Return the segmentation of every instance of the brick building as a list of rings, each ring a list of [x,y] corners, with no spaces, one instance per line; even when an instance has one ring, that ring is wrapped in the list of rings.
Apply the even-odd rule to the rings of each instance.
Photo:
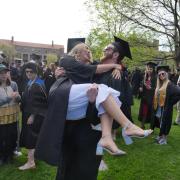
[[[40,61],[46,60],[47,54],[55,54],[59,57],[63,56],[64,54],[64,47],[65,46],[61,45],[54,44],[53,40],[51,44],[46,44],[34,43],[28,42],[14,41],[14,37],[13,36],[11,40],[1,39],[0,38],[0,43],[12,45],[15,47],[16,53],[16,57],[21,59],[25,62],[26,62],[32,59],[32,54],[36,54],[40,56]]]

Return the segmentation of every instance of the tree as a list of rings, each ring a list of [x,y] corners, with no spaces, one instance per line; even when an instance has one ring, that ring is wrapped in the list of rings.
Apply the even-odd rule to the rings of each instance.
[[[6,61],[9,63],[13,61],[15,56],[16,56],[16,51],[14,46],[4,43],[0,43],[0,51],[4,51],[2,52],[4,53],[6,57]]]
[[[134,31],[142,33],[149,33],[154,37],[162,40],[161,46],[170,49],[172,55],[164,58],[174,59],[176,62],[176,64],[180,63],[180,59],[177,57],[180,52],[180,1],[176,0],[92,0],[87,2],[88,8],[93,7],[95,10],[96,20],[98,20],[98,26],[106,31],[110,34],[120,32],[124,32],[128,33]]]
[[[49,65],[51,63],[55,63],[58,59],[58,58],[56,54],[47,54],[46,61],[47,59],[47,64]]]
[[[117,34],[118,36],[119,37],[130,42],[130,46],[133,59],[134,60],[130,60],[127,58],[124,59],[125,64],[127,64],[130,69],[131,69],[138,66],[142,66],[142,63],[146,64],[144,63],[147,61],[153,60],[157,57],[161,57],[163,55],[158,51],[158,47],[154,45],[154,42],[149,40],[149,36],[146,34],[138,34],[134,32],[135,33],[130,34],[125,36],[124,34]],[[107,33],[103,32],[101,32],[98,28],[92,30],[87,39],[87,43],[91,48],[92,54],[93,52],[93,58],[95,59],[99,59],[101,56],[102,58],[102,51],[105,47],[105,46],[114,41],[113,37],[109,38]]]

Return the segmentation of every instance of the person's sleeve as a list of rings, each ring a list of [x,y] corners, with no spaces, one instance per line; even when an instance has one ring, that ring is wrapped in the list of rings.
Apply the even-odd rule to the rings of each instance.
[[[170,91],[169,89],[170,93],[171,101],[172,104],[176,104],[180,99],[180,87],[171,83],[170,86]]]
[[[72,58],[68,58],[70,57],[61,59],[60,64],[60,66],[64,68],[66,72],[66,75],[76,83],[87,83],[91,82],[94,75],[95,75],[97,67],[97,65],[93,65],[85,64]]]
[[[31,86],[30,93],[31,96],[30,96],[32,99],[31,114],[37,114],[44,115],[45,110],[46,112],[47,106],[47,98],[45,94],[45,91],[43,91],[41,86],[35,83]]]
[[[16,82],[12,81],[11,82],[11,88],[12,88],[14,92],[18,92],[18,87]],[[20,102],[21,98],[20,95],[16,98],[16,102]]]

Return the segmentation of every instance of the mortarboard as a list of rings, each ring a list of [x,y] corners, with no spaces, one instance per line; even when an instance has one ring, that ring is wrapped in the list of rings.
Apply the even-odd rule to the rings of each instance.
[[[157,72],[161,70],[168,72],[170,71],[170,69],[168,65],[161,65],[157,66]]]
[[[85,43],[85,38],[68,38],[67,49],[67,53],[69,53],[72,49],[73,47],[80,43]]]
[[[32,55],[32,59],[35,60],[40,60],[41,56],[34,53]]]
[[[121,39],[115,36],[114,37],[115,42],[112,43],[121,55],[125,56],[131,59],[132,59],[131,53],[130,50],[129,43],[128,42]]]
[[[157,67],[157,64],[153,62],[148,62],[147,61],[146,66],[152,67],[150,68],[155,68],[156,65]]]

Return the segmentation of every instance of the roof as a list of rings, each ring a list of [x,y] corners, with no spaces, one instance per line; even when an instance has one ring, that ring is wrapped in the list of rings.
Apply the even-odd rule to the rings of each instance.
[[[40,48],[55,49],[64,49],[64,46],[62,45],[53,44],[53,47],[52,44],[46,44],[34,43],[28,42],[14,41],[13,42],[10,40],[0,39],[0,43],[4,43],[18,46],[29,47]]]

